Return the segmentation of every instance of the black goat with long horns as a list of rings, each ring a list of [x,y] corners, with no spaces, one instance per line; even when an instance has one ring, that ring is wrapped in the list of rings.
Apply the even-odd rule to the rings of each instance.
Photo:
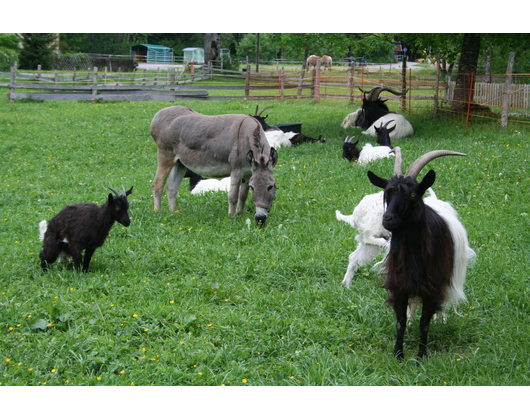
[[[39,254],[42,270],[47,271],[49,266],[63,253],[73,258],[75,269],[79,269],[83,260],[83,271],[87,272],[92,257],[96,249],[104,244],[109,232],[115,221],[126,227],[130,225],[130,219],[128,214],[129,204],[126,196],[131,194],[133,187],[126,191],[122,185],[123,192],[121,196],[115,189],[108,187],[115,195],[109,194],[108,199],[101,207],[93,203],[81,203],[67,206],[51,219],[48,226],[45,219],[39,223],[40,237],[43,242],[43,249]],[[81,254],[85,250],[84,259]]]
[[[422,313],[420,321],[420,341],[418,357],[422,359],[427,353],[426,347],[430,321],[434,314],[442,309],[450,302],[465,298],[463,290],[463,279],[459,280],[455,274],[460,269],[461,261],[467,261],[467,250],[465,246],[460,246],[461,240],[455,233],[454,224],[460,223],[441,216],[423,201],[424,192],[435,182],[435,172],[431,169],[419,183],[416,179],[419,173],[426,164],[437,157],[449,155],[466,156],[462,153],[444,150],[432,151],[418,158],[410,167],[404,176],[402,175],[400,147],[394,148],[396,158],[394,176],[390,179],[383,179],[368,170],[368,177],[372,184],[383,189],[386,208],[382,222],[384,228],[391,232],[390,249],[385,261],[386,267],[386,280],[384,286],[388,293],[387,303],[393,307],[397,318],[396,328],[397,332],[394,354],[397,359],[403,359],[403,339],[407,321],[407,306],[416,298],[422,299]]]

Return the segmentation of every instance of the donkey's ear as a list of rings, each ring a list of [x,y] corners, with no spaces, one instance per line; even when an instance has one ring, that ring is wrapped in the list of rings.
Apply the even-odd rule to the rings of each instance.
[[[269,166],[271,170],[276,166],[278,159],[278,154],[276,150],[276,149],[271,147],[270,152],[269,162]]]
[[[126,196],[130,195],[132,193],[133,187],[133,186],[128,190],[126,192]]]
[[[372,184],[383,189],[385,189],[389,181],[376,175],[372,172],[370,171],[369,170],[367,174],[369,179]]]

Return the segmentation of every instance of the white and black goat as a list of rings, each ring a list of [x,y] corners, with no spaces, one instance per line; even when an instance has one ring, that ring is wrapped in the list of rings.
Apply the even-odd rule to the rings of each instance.
[[[109,232],[115,221],[126,227],[130,225],[130,219],[128,214],[129,204],[126,196],[131,194],[133,187],[126,191],[122,185],[123,194],[119,194],[115,189],[108,187],[115,195],[109,194],[108,199],[101,207],[93,203],[82,203],[67,206],[51,219],[48,225],[45,220],[39,222],[40,238],[43,242],[43,249],[40,253],[41,266],[44,271],[63,254],[72,257],[75,269],[79,269],[83,258],[83,271],[87,272],[92,257],[96,249],[104,244]],[[82,259],[82,250],[86,250]]]
[[[379,145],[374,147],[371,143],[367,143],[360,152],[357,146],[358,142],[352,143],[354,137],[346,138],[343,144],[343,157],[351,161],[356,161],[361,165],[365,165],[375,160],[383,158],[389,158],[393,153],[393,147],[390,142],[390,134],[396,129],[396,124],[388,129],[388,125],[395,120],[389,120],[385,124],[381,123],[380,127],[375,127],[377,137],[377,141]]]
[[[264,108],[258,112],[259,106],[256,106],[255,114],[251,116],[258,121],[264,130],[268,141],[271,146],[276,148],[296,146],[304,143],[327,142],[323,139],[321,134],[318,139],[312,138],[301,133],[289,132],[284,132],[280,127],[275,125],[271,126],[266,122],[268,115],[262,116],[263,112],[268,109],[274,106],[269,106]]]
[[[445,214],[440,214],[434,209],[424,203],[423,196],[425,192],[435,182],[435,172],[431,169],[420,183],[416,179],[419,173],[426,164],[437,157],[449,155],[466,156],[462,153],[443,150],[430,152],[417,159],[403,177],[401,165],[401,151],[397,146],[395,150],[396,158],[394,176],[390,179],[383,179],[368,170],[368,178],[372,184],[383,189],[386,208],[382,218],[383,227],[391,233],[390,247],[385,262],[386,280],[384,286],[388,293],[387,303],[393,307],[397,320],[396,327],[397,333],[394,354],[397,359],[403,359],[403,338],[407,323],[407,307],[411,304],[415,307],[419,298],[422,302],[422,313],[420,321],[420,343],[417,358],[423,358],[427,353],[426,347],[430,321],[435,313],[460,300],[466,300],[463,288],[469,252],[465,231],[452,210],[446,208]]]
[[[343,280],[342,285],[349,288],[355,272],[358,268],[367,264],[377,257],[383,250],[388,251],[391,233],[382,226],[382,220],[384,212],[384,193],[382,192],[367,195],[358,203],[351,215],[345,215],[336,209],[336,219],[347,223],[360,232],[355,238],[358,244],[356,250],[349,255],[349,263]],[[456,211],[450,203],[439,200],[433,190],[428,188],[429,196],[424,197],[424,203],[433,209],[441,216],[448,221],[455,244],[455,262],[456,260],[453,283],[461,284],[465,283],[466,268],[468,261],[475,259],[475,253],[469,246],[466,231],[459,219]],[[417,301],[409,302],[410,313],[409,318],[414,319],[416,312]],[[462,255],[461,249],[465,249],[466,259],[462,259]]]
[[[341,124],[342,128],[355,127],[365,128],[362,134],[377,136],[376,128],[386,123],[391,120],[395,121],[396,128],[390,135],[390,139],[396,139],[411,136],[414,131],[412,125],[406,120],[404,116],[390,111],[385,103],[387,101],[378,98],[382,91],[388,91],[398,96],[404,95],[406,91],[400,92],[389,88],[377,87],[368,92],[363,91],[363,102],[362,107],[354,112],[347,115]]]

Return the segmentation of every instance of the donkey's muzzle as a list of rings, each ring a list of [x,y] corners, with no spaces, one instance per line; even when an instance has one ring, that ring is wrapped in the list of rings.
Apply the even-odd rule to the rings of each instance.
[[[263,227],[266,223],[268,215],[268,210],[264,208],[260,207],[256,207],[255,219],[256,223],[262,225]]]

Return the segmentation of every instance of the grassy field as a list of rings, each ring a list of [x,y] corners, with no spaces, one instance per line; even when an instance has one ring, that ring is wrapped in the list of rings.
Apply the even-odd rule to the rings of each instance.
[[[178,199],[179,212],[170,213],[165,198],[161,211],[154,213],[150,186],[156,169],[156,147],[148,132],[151,119],[158,110],[171,104],[148,102],[7,102],[4,88],[0,92],[0,148],[2,159],[0,177],[0,329],[0,381],[2,385],[293,385],[525,385],[529,384],[530,304],[528,272],[529,216],[528,134],[485,127],[465,131],[461,123],[440,123],[428,115],[411,115],[415,136],[394,142],[403,148],[404,167],[430,149],[450,149],[468,153],[468,157],[442,157],[427,166],[438,173],[434,188],[439,198],[452,202],[467,229],[471,246],[477,253],[477,262],[469,271],[465,289],[469,302],[459,306],[460,317],[451,311],[446,322],[431,325],[428,359],[418,365],[414,359],[419,341],[418,320],[406,331],[404,363],[397,362],[392,355],[396,319],[391,308],[385,306],[381,278],[368,266],[357,271],[349,291],[341,286],[356,232],[335,218],[336,208],[348,215],[364,195],[378,191],[366,178],[367,169],[341,159],[342,143],[347,134],[362,137],[361,143],[375,140],[361,135],[359,130],[340,128],[341,120],[353,109],[344,103],[272,103],[268,123],[302,122],[303,133],[314,138],[323,135],[328,142],[279,149],[279,163],[274,172],[279,189],[266,228],[245,223],[253,219],[254,207],[250,198],[243,216],[229,220],[226,193],[191,196],[184,181]],[[115,224],[104,246],[95,252],[88,275],[73,271],[72,265],[54,264],[46,275],[40,268],[38,222],[52,217],[66,205],[78,202],[105,202],[109,186],[120,189],[122,185],[135,188],[130,200],[131,227]],[[242,100],[222,102],[190,102],[185,104],[205,114],[254,113],[256,104]],[[368,166],[375,174],[390,177],[394,160],[383,160]]]

